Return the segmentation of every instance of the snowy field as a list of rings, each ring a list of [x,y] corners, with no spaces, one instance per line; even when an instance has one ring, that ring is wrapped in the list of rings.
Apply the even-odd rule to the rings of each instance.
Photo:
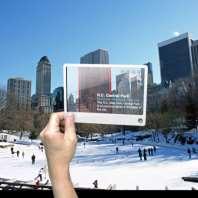
[[[164,190],[166,186],[171,190],[191,190],[193,187],[198,189],[198,183],[185,182],[181,178],[187,176],[198,175],[198,154],[192,155],[192,159],[189,159],[185,149],[171,148],[170,147],[158,146],[156,154],[153,156],[148,156],[148,161],[140,161],[137,150],[140,148],[148,148],[152,146],[134,143],[134,145],[128,144],[122,145],[122,142],[118,142],[113,144],[109,142],[101,142],[99,143],[93,142],[86,143],[84,147],[83,143],[78,143],[76,154],[71,166],[71,177],[74,184],[77,187],[93,188],[93,181],[97,179],[99,188],[107,189],[110,184],[116,185],[116,189],[124,189],[135,190],[138,185],[140,190]],[[34,182],[34,178],[38,175],[39,170],[46,165],[45,154],[35,145],[23,145],[15,144],[14,151],[19,150],[20,154],[19,159],[16,155],[12,156],[9,148],[0,148],[0,178],[9,178],[15,180],[20,180]],[[36,156],[36,161],[35,165],[31,165],[31,156],[34,152]],[[116,154],[116,149],[117,145],[120,153]],[[23,150],[25,154],[25,157],[20,156]]]

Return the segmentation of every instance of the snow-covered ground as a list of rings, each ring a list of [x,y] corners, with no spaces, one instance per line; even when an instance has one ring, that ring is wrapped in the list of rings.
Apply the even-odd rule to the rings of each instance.
[[[85,148],[83,143],[78,143],[76,154],[72,162],[70,170],[71,170],[71,177],[73,182],[76,187],[88,187],[93,188],[93,181],[97,179],[99,188],[107,189],[110,184],[116,184],[116,189],[127,189],[134,190],[138,185],[140,190],[151,189],[165,190],[166,185],[170,190],[181,189],[191,190],[192,187],[198,189],[198,183],[184,182],[181,177],[196,175],[198,176],[198,154],[193,154],[192,159],[188,159],[188,156],[184,147],[179,147],[163,146],[157,146],[157,153],[153,156],[148,156],[148,161],[140,161],[137,152],[138,148],[148,148],[152,146],[151,142],[134,142],[133,147],[130,142],[125,141],[125,145],[122,145],[123,141],[118,141],[115,143],[111,143],[110,137],[98,142],[86,142]],[[0,178],[9,178],[15,180],[21,180],[33,182],[35,177],[37,176],[40,169],[46,165],[45,154],[35,145],[23,145],[15,144],[14,149],[25,152],[25,156],[23,160],[21,153],[18,159],[16,155],[12,156],[9,148],[0,148]],[[31,156],[34,152],[36,156],[36,161],[35,165],[31,165]],[[116,147],[119,147],[119,153],[116,155]]]

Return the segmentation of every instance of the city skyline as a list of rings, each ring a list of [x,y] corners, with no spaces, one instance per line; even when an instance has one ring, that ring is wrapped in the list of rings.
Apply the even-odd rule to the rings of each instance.
[[[82,55],[99,48],[104,48],[108,50],[110,59],[110,64],[142,64],[150,61],[153,65],[153,70],[154,82],[160,83],[160,70],[157,43],[176,36],[180,33],[189,32],[194,39],[198,38],[198,30],[196,30],[196,23],[193,19],[198,17],[196,10],[198,2],[194,0],[190,3],[183,1],[170,1],[172,6],[170,7],[169,1],[164,2],[154,1],[133,2],[126,0],[124,5],[122,1],[115,3],[108,1],[93,2],[88,0],[84,2],[62,1],[58,4],[52,1],[45,1],[40,2],[30,1],[26,2],[22,0],[17,2],[9,1],[0,4],[0,22],[2,30],[0,34],[0,67],[4,73],[0,77],[0,82],[1,86],[7,87],[6,83],[8,78],[17,77],[22,77],[32,81],[32,94],[35,93],[36,82],[35,75],[37,62],[43,56],[48,56],[52,64],[52,92],[55,88],[63,85],[62,69],[63,63],[79,63],[79,59]]]

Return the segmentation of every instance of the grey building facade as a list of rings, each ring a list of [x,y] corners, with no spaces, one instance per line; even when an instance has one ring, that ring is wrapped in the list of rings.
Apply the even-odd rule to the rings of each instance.
[[[51,64],[47,56],[43,56],[38,63],[36,71],[36,94],[37,96],[42,95],[49,95],[51,92]]]
[[[0,111],[6,107],[6,101],[7,103],[6,96],[7,94],[5,89],[1,88],[0,89]]]
[[[85,55],[80,58],[80,63],[83,64],[109,64],[109,55],[107,50],[103,49],[98,49]]]
[[[181,78],[185,78],[192,77],[194,71],[192,58],[192,54],[191,47],[192,43],[188,33],[185,33],[173,38],[166,41],[164,41],[158,44],[159,56],[160,62],[161,76],[162,84],[173,82]]]
[[[7,84],[7,105],[10,106],[13,104],[15,104],[18,106],[16,107],[22,108],[27,110],[31,108],[31,81],[27,80],[25,80],[22,78],[9,78]]]
[[[36,71],[36,95],[32,100],[33,104],[32,102],[33,109],[37,110],[44,113],[49,113],[53,111],[52,105],[51,86],[51,64],[47,56],[43,56],[38,63]]]
[[[148,68],[148,86],[152,86],[153,84],[153,72],[152,63],[150,62],[143,64],[146,65]]]

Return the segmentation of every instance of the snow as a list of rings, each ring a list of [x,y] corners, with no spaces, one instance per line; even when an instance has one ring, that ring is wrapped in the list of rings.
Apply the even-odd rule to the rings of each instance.
[[[125,137],[130,139],[129,141],[125,141],[125,145],[122,145],[122,141],[117,141],[116,143],[112,143],[112,138],[120,138],[124,137],[121,133],[119,134],[109,135],[100,142],[86,142],[85,147],[84,147],[83,143],[78,143],[76,153],[70,168],[72,181],[76,187],[93,188],[93,183],[97,178],[99,188],[107,189],[110,184],[116,185],[116,189],[120,189],[135,190],[138,185],[140,190],[164,190],[166,186],[171,190],[191,190],[193,187],[198,189],[198,183],[186,182],[182,180],[182,177],[196,175],[198,176],[198,154],[192,154],[192,159],[189,159],[186,151],[187,146],[172,145],[158,144],[157,149],[157,153],[153,156],[148,156],[148,161],[140,161],[137,150],[150,147],[154,144],[149,139],[138,142],[134,140],[135,135],[139,135],[139,133],[127,133]],[[20,150],[20,156],[18,159],[16,155],[12,156],[10,151],[10,147],[6,148],[0,148],[0,178],[9,178],[15,180],[20,180],[34,182],[34,178],[38,175],[39,170],[46,165],[46,160],[45,153],[40,150],[36,144],[26,145],[15,144],[14,149],[15,151]],[[31,165],[31,156],[34,152],[36,156],[36,161],[35,165]],[[116,155],[116,147],[119,147],[119,153]],[[24,150],[25,154],[24,160],[21,155]],[[132,138],[134,145],[131,145]],[[197,150],[198,149],[197,145],[194,145]]]

